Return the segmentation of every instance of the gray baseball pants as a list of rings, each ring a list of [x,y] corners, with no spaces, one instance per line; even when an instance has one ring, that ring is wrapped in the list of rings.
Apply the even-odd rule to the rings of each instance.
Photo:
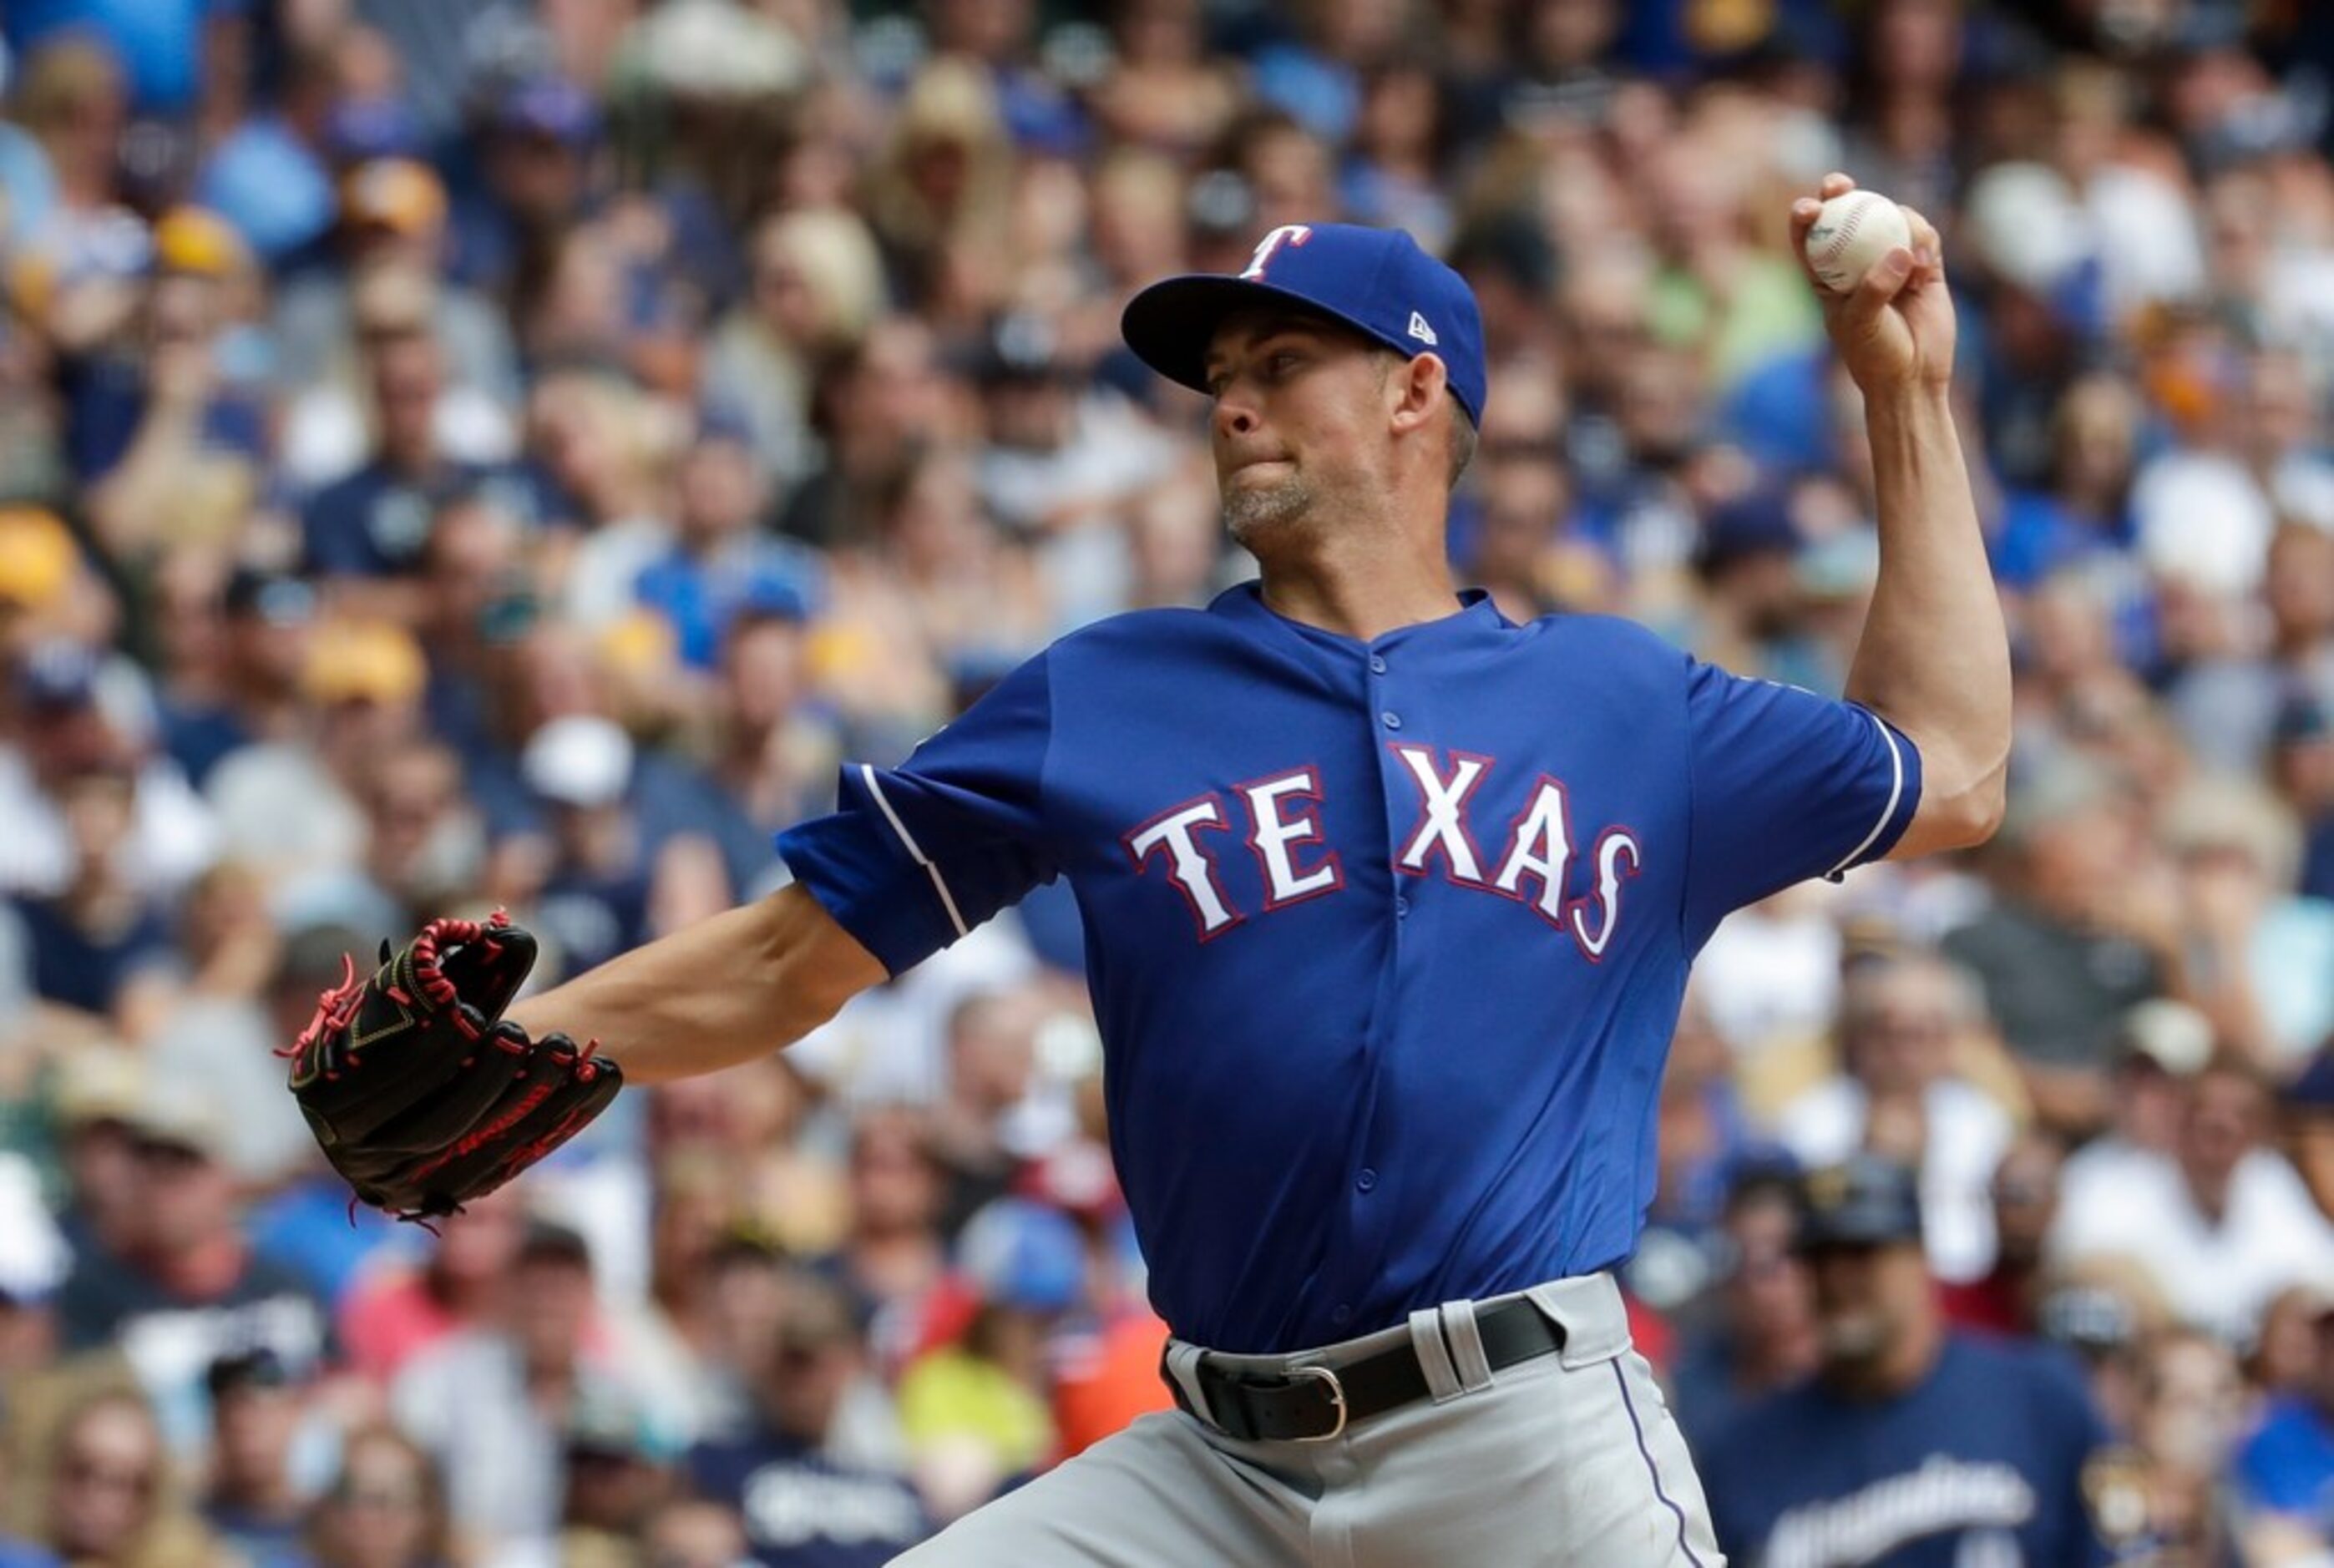
[[[1318,1442],[1237,1441],[1181,1410],[1147,1416],[894,1560],[895,1568],[1724,1568],[1688,1451],[1645,1361],[1632,1351],[1622,1298],[1607,1275],[1556,1281],[1521,1293],[1566,1331],[1564,1348],[1488,1376],[1470,1303],[1414,1313],[1409,1323],[1341,1344],[1288,1357],[1212,1357],[1233,1370],[1275,1373],[1304,1361],[1336,1365],[1408,1339],[1419,1352],[1433,1395]],[[1172,1342],[1168,1368],[1197,1407],[1205,1408],[1191,1370],[1201,1350]]]

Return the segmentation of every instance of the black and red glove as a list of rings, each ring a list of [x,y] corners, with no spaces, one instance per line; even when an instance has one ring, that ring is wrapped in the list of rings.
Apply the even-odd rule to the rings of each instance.
[[[328,1158],[362,1201],[407,1219],[443,1216],[499,1188],[583,1130],[610,1104],[622,1084],[617,1063],[557,1033],[537,1041],[502,1016],[535,960],[536,941],[498,912],[487,922],[435,919],[394,956],[384,942],[380,969],[360,981],[350,958],[342,984],[321,995],[316,1014],[285,1053],[293,1060],[288,1084]]]

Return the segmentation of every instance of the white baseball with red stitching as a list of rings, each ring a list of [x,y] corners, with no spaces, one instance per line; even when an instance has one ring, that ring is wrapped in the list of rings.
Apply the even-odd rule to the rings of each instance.
[[[1842,293],[1853,291],[1869,269],[1893,247],[1912,247],[1912,230],[1901,207],[1889,198],[1867,190],[1852,190],[1825,202],[1807,235],[1807,255],[1812,271],[1827,287]]]

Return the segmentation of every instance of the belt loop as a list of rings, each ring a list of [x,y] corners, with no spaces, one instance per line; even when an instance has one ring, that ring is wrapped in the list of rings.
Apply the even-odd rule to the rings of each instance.
[[[1162,1369],[1182,1392],[1191,1410],[1204,1422],[1221,1429],[1221,1423],[1210,1408],[1198,1369],[1202,1352],[1201,1347],[1172,1337],[1165,1347]]]
[[[1464,1391],[1440,1329],[1436,1308],[1421,1308],[1409,1314],[1408,1324],[1414,1351],[1434,1403],[1442,1403]]]
[[[1477,1322],[1475,1303],[1467,1299],[1445,1303],[1440,1310],[1443,1332],[1449,1342],[1451,1361],[1462,1390],[1471,1392],[1488,1387],[1492,1380],[1487,1354]]]

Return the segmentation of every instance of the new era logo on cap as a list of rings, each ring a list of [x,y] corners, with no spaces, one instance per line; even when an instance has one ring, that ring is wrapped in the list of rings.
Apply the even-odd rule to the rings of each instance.
[[[1121,328],[1129,346],[1154,370],[1182,385],[1205,390],[1205,358],[1219,326],[1234,313],[1281,303],[1331,318],[1408,357],[1432,351],[1446,367],[1451,390],[1472,421],[1480,424],[1487,380],[1480,313],[1471,289],[1457,273],[1428,254],[1404,231],[1341,224],[1283,225],[1263,235],[1241,273],[1186,274],[1150,285],[1129,302]]]

